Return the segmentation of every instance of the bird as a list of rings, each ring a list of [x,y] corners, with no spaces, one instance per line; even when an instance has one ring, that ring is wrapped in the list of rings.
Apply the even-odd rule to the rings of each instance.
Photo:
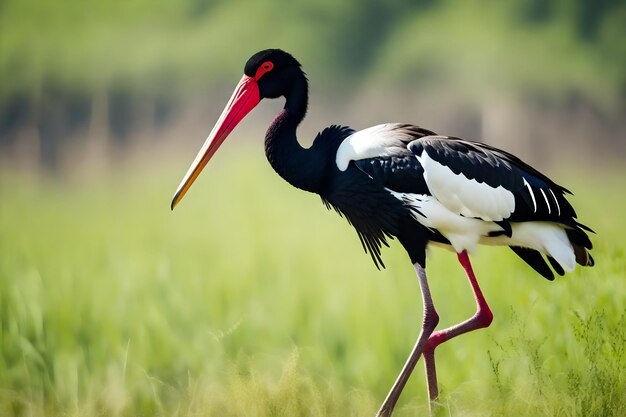
[[[279,176],[296,188],[319,195],[326,206],[345,218],[356,231],[362,246],[377,268],[385,268],[380,250],[395,238],[403,246],[415,270],[421,291],[423,314],[420,333],[404,365],[377,413],[378,417],[390,416],[420,357],[424,358],[427,387],[431,408],[439,394],[435,362],[435,348],[459,335],[490,326],[493,314],[479,286],[469,258],[479,245],[507,246],[535,271],[548,280],[574,270],[576,265],[593,266],[594,261],[589,251],[593,247],[588,234],[593,230],[578,222],[576,212],[566,198],[571,192],[512,154],[481,142],[441,135],[413,124],[385,123],[357,131],[345,126],[331,125],[317,134],[310,147],[302,147],[297,138],[297,129],[307,113],[310,83],[300,63],[290,54],[280,49],[267,49],[256,53],[245,63],[243,75],[221,115],[177,188],[171,203],[171,210],[179,203],[206,165],[239,122],[264,99],[285,98],[284,105],[267,130],[264,145],[267,160]],[[465,321],[449,328],[436,330],[439,319],[430,291],[426,273],[426,248],[433,245],[454,251],[468,278],[476,303],[476,313]]]

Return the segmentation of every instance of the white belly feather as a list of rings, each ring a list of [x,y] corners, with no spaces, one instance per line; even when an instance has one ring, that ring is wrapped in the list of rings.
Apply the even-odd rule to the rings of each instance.
[[[475,251],[478,244],[527,247],[541,252],[552,257],[567,271],[573,271],[576,263],[574,251],[562,225],[556,223],[543,221],[511,223],[512,233],[511,237],[504,235],[490,237],[489,233],[504,230],[494,222],[471,217],[466,217],[450,210],[433,196],[394,192],[389,190],[395,197],[417,210],[413,212],[416,220],[427,228],[435,229],[447,239],[458,254],[464,250],[470,253]]]

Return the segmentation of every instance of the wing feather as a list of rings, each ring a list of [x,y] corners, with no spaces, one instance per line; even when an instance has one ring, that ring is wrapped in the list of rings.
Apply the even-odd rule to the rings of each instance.
[[[564,196],[568,191],[516,157],[506,152],[481,143],[443,136],[426,136],[409,143],[408,148],[415,155],[422,165],[426,182],[433,196],[451,210],[461,215],[495,221],[507,220],[512,221],[553,221],[570,220],[576,218],[576,213]]]
[[[576,221],[576,212],[564,196],[570,192],[512,154],[482,143],[436,135],[432,132],[412,125],[386,124],[355,132],[344,140],[338,148],[335,161],[338,172],[358,171],[363,175],[348,175],[339,177],[358,181],[362,195],[354,196],[353,204],[342,206],[345,196],[330,194],[322,197],[353,224],[366,251],[370,253],[377,266],[382,265],[380,250],[390,237],[397,236],[398,215],[405,213],[392,193],[426,195],[431,196],[449,210],[459,215],[494,222],[502,227],[502,231],[494,232],[493,237],[502,234],[511,237],[512,231],[510,223],[544,221],[559,223],[564,227],[576,253],[576,260],[582,265],[593,265],[593,260],[585,250],[592,247],[586,232],[592,230]],[[553,279],[553,274],[539,252],[526,248],[512,247],[513,251],[546,278]],[[376,200],[377,216],[372,215],[359,207],[374,207],[372,200]],[[354,188],[348,183],[334,189],[338,194]],[[547,258],[557,273],[562,274],[562,267],[553,259]],[[448,242],[441,235],[437,241]],[[435,235],[439,236],[437,230],[432,230]]]

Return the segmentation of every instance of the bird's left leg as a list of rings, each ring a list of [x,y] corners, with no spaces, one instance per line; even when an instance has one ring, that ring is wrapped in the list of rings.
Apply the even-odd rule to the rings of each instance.
[[[438,397],[438,388],[434,353],[437,346],[455,337],[468,332],[489,326],[493,319],[493,315],[485,299],[479,286],[472,268],[467,252],[464,251],[458,254],[458,258],[466,273],[476,300],[477,310],[473,316],[463,322],[448,328],[434,332],[430,336],[423,352],[430,400],[433,401]]]
[[[415,344],[405,364],[377,414],[376,417],[390,417],[399,397],[423,351],[425,346],[438,323],[439,319],[433,303],[428,283],[425,270],[418,262],[414,264],[417,275],[422,295],[423,305],[423,317],[422,328]]]

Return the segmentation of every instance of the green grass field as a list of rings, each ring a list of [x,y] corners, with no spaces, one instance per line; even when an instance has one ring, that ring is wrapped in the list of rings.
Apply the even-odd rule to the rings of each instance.
[[[184,158],[165,164],[155,161],[135,170],[125,169],[109,176],[61,181],[3,171],[0,177],[0,416],[373,416],[394,380],[420,329],[422,309],[418,285],[409,261],[396,241],[384,254],[388,269],[379,273],[362,250],[355,233],[343,219],[325,210],[318,197],[294,190],[271,171],[258,146],[223,149],[176,210],[170,213],[169,200],[189,162]],[[594,256],[597,265],[547,282],[506,249],[484,247],[473,257],[475,270],[496,318],[491,327],[459,338],[439,348],[437,358],[444,416],[626,416],[626,263],[625,172],[599,173],[592,179],[577,178],[578,172],[546,172],[577,193],[572,199],[583,222],[596,229]],[[474,313],[473,297],[464,275],[453,254],[434,248],[429,255],[428,272],[442,327],[462,320]],[[429,410],[421,362],[400,400],[396,416],[426,415]]]

